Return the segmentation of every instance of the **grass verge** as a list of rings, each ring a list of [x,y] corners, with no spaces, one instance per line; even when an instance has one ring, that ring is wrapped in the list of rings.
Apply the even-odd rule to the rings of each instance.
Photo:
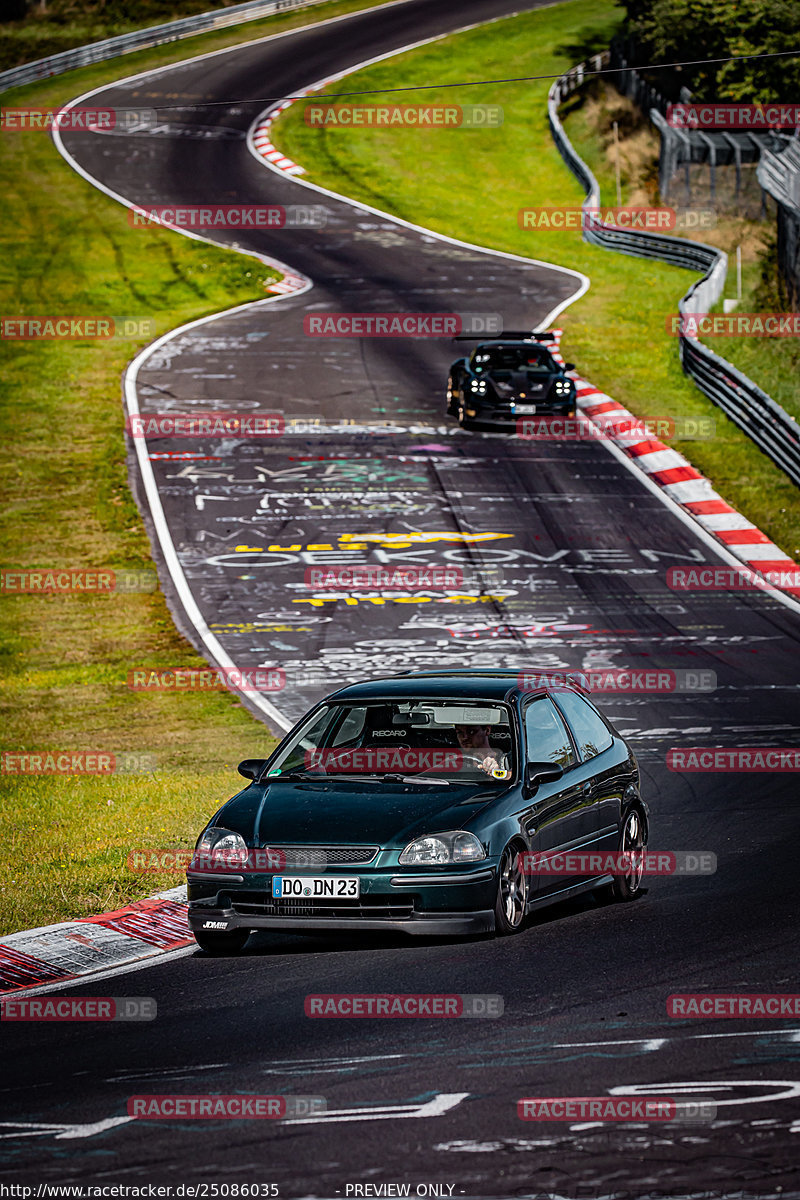
[[[711,479],[722,495],[794,557],[800,554],[800,503],[795,486],[681,373],[675,340],[665,333],[666,320],[696,275],[679,268],[608,252],[582,242],[579,231],[525,230],[519,226],[518,211],[530,206],[579,205],[583,192],[552,143],[545,112],[549,80],[436,90],[429,83],[457,84],[465,79],[552,76],[606,45],[623,20],[622,10],[607,0],[566,0],[561,4],[495,22],[376,64],[329,87],[326,92],[378,89],[368,103],[387,103],[379,91],[400,86],[419,89],[401,96],[404,103],[491,103],[503,106],[505,123],[498,129],[413,129],[394,127],[317,128],[304,123],[302,102],[290,107],[273,128],[275,144],[305,168],[314,182],[443,233],[486,246],[577,268],[592,278],[591,290],[562,315],[565,357],[578,363],[582,373],[637,415],[669,418],[685,429],[687,420],[712,417],[717,431],[709,441],[677,436],[665,439]],[[593,105],[575,96],[562,110],[570,139],[598,177],[606,204],[614,201],[609,115],[598,110],[613,104],[609,96]],[[732,231],[720,229],[704,239],[724,245]],[[598,138],[598,122],[608,121],[608,138]],[[643,144],[637,156],[643,162],[649,152]],[[747,263],[747,282],[756,269]],[[628,103],[615,95],[614,106]],[[635,203],[627,189],[624,202]]]
[[[0,933],[108,910],[183,881],[181,874],[139,875],[126,868],[128,850],[141,847],[191,846],[208,816],[238,787],[234,764],[244,757],[262,756],[275,744],[271,735],[230,693],[133,693],[126,686],[127,672],[135,666],[159,668],[206,665],[176,630],[160,592],[115,595],[0,595],[3,751],[15,753],[66,751],[141,752],[154,756],[157,770],[150,774],[58,777],[3,774],[0,834],[6,868],[0,881]],[[0,342],[0,496],[5,516],[0,541],[2,568],[146,567],[151,563],[149,543],[128,487],[120,385],[123,369],[149,337],[140,341]],[[3,135],[0,145],[0,187],[5,199],[5,219],[0,230],[0,294],[5,315],[93,314],[152,317],[158,334],[192,319],[261,297],[273,273],[254,260],[153,227],[143,232],[128,228],[125,210],[72,172],[43,134]],[[125,57],[6,93],[3,104],[54,107],[86,90],[139,71],[370,5],[364,1],[329,4]]]

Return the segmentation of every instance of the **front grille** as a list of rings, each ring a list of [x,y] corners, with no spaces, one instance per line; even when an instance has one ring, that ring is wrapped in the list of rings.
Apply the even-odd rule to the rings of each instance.
[[[269,846],[285,855],[286,866],[296,866],[309,867],[331,865],[367,865],[378,855],[379,846],[343,845],[287,845],[271,842]]]
[[[414,912],[414,897],[364,896],[354,900],[331,899],[306,900],[293,898],[288,900],[275,900],[266,893],[248,892],[238,892],[231,895],[231,906],[234,912],[242,916],[263,916],[312,918],[323,917],[342,919],[399,919],[410,918]]]

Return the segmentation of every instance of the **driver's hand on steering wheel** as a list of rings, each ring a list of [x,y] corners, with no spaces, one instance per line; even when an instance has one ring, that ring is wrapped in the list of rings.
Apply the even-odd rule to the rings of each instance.
[[[491,774],[493,770],[497,770],[501,769],[498,761],[494,756],[488,755],[482,758],[476,755],[465,756],[464,759],[468,758],[470,762],[474,764],[481,770],[487,774]]]

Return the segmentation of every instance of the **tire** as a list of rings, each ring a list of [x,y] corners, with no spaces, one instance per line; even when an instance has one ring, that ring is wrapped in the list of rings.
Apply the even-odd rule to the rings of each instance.
[[[522,872],[519,861],[522,850],[518,845],[511,844],[504,850],[498,871],[497,892],[495,906],[495,931],[498,936],[508,936],[518,933],[524,925],[529,886],[527,876]]]
[[[229,932],[217,932],[193,931],[193,935],[199,948],[212,956],[221,956],[237,954],[242,950],[250,935],[250,929],[235,929]]]
[[[636,900],[642,893],[642,866],[626,875],[617,875],[612,883],[597,890],[594,895],[601,903],[622,902],[630,902]],[[647,844],[647,835],[645,818],[640,808],[633,806],[626,814],[620,839],[619,851],[623,853],[628,851],[645,849]]]
[[[454,391],[453,380],[450,376],[448,379],[446,395],[446,414],[452,417],[456,415],[456,410],[454,406],[455,397],[453,393]]]

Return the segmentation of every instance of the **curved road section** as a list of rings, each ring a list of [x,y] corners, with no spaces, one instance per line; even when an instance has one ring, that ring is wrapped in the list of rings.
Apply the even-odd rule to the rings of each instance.
[[[447,340],[315,339],[305,333],[304,319],[329,312],[499,313],[506,328],[540,328],[585,286],[574,273],[448,241],[336,199],[316,196],[326,215],[325,227],[208,235],[289,267],[297,290],[185,328],[144,351],[129,381],[129,399],[143,414],[236,412],[359,423],[268,439],[151,437],[132,445],[134,476],[178,623],[215,664],[285,671],[285,688],[244,698],[274,728],[284,728],[337,682],[418,666],[540,666],[545,669],[657,668],[683,672],[681,691],[598,695],[602,706],[637,748],[653,816],[652,845],[717,855],[716,875],[653,879],[647,897],[629,908],[600,909],[589,899],[539,917],[520,938],[449,945],[260,935],[238,962],[192,956],[143,970],[125,981],[127,992],[158,997],[159,1021],[65,1040],[43,1026],[31,1027],[24,1057],[7,1056],[8,1078],[26,1112],[13,1131],[14,1175],[92,1183],[98,1168],[170,1183],[226,1180],[277,1183],[283,1196],[393,1195],[351,1190],[368,1182],[441,1186],[440,1196],[672,1196],[701,1183],[714,1197],[746,1184],[764,1197],[798,1195],[792,1132],[800,1117],[791,1049],[800,1034],[797,1021],[668,1019],[665,1000],[671,992],[790,992],[797,826],[796,774],[680,773],[666,764],[670,749],[797,747],[798,617],[772,595],[674,590],[667,585],[668,568],[723,564],[705,539],[599,442],[536,443],[459,432],[443,421],[443,387],[455,345]],[[519,4],[466,0],[457,6],[409,1],[147,74],[94,94],[93,103],[171,110],[167,130],[114,135],[64,133],[64,150],[82,172],[124,202],[307,205],[313,192],[257,163],[246,147],[246,131],[271,96],[288,95],[373,56],[520,8]],[[657,1130],[652,1126],[520,1122],[515,1100],[526,1095],[607,1095],[614,1089],[708,1096],[720,1105],[715,1125]],[[305,994],[355,991],[502,993],[503,1019],[467,1022],[308,1021]],[[289,1122],[128,1122],[122,1116],[131,1093],[191,1092],[325,1095],[328,1116]],[[461,572],[458,587],[370,595],[316,590],[307,571],[328,565],[445,566]],[[58,1053],[61,1080],[46,1099],[38,1088]]]

